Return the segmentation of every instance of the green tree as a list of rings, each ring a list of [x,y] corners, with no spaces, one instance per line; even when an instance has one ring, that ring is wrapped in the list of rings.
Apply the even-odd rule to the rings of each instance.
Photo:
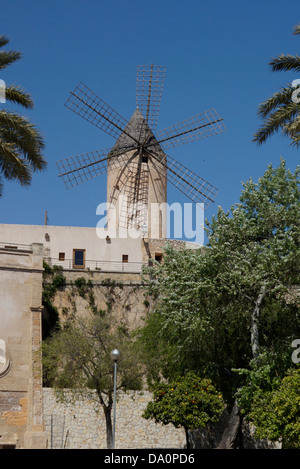
[[[109,311],[98,310],[92,300],[92,305],[85,314],[76,314],[74,318],[68,321],[50,338],[43,342],[43,360],[44,378],[50,386],[55,388],[59,399],[67,400],[71,394],[73,400],[83,396],[88,396],[91,401],[95,400],[95,405],[101,405],[105,416],[107,436],[107,447],[112,448],[112,421],[111,416],[113,403],[114,379],[113,365],[110,355],[113,349],[118,348],[122,355],[118,362],[117,385],[117,391],[128,389],[132,390],[141,389],[142,370],[138,365],[138,353],[125,324],[123,324]]]
[[[288,341],[292,336],[294,327],[298,330],[295,305],[287,303],[287,297],[291,288],[299,283],[300,252],[299,248],[300,236],[300,170],[298,166],[294,173],[287,169],[285,162],[282,158],[278,168],[269,165],[265,173],[256,183],[251,179],[243,185],[243,189],[239,204],[235,204],[227,214],[221,208],[208,226],[210,230],[208,256],[213,259],[216,266],[215,276],[216,294],[220,294],[220,299],[226,299],[228,313],[237,308],[244,313],[251,335],[251,348],[253,358],[257,358],[260,352],[260,345],[264,344],[269,347],[276,345],[268,340],[268,320],[277,322],[277,333],[280,338],[280,325],[277,319],[281,318],[280,309],[285,313],[285,321],[289,327],[284,328]],[[262,328],[261,317],[263,311],[266,330]],[[275,340],[274,334],[270,339]]]
[[[210,224],[207,220],[208,245],[204,249],[176,251],[168,247],[162,264],[155,265],[150,271],[152,280],[148,292],[154,303],[152,312],[147,319],[141,335],[151,369],[151,378],[159,379],[160,372],[166,379],[172,379],[175,374],[183,374],[188,370],[197,370],[202,375],[212,378],[227,399],[231,398],[240,382],[232,372],[232,368],[247,368],[253,358],[257,359],[264,349],[281,350],[283,355],[291,346],[292,340],[298,338],[300,333],[297,302],[288,300],[289,294],[294,285],[299,284],[300,243],[300,208],[299,167],[293,173],[286,168],[285,163],[282,159],[277,169],[270,164],[265,173],[256,183],[251,179],[244,184],[239,204],[235,204],[228,213],[220,208]]]
[[[260,144],[264,143],[270,136],[279,131],[284,135],[291,139],[293,145],[298,147],[300,140],[300,108],[298,92],[291,84],[288,84],[273,95],[260,105],[258,111],[259,117],[263,119],[264,123],[254,136],[254,141]],[[271,67],[272,71],[291,71],[300,72],[300,56],[296,55],[295,56],[282,54],[280,56],[272,59],[269,64]],[[300,35],[300,24],[294,28],[294,34]],[[296,94],[295,99],[292,99],[294,91]]]
[[[148,270],[151,280],[147,292],[152,302],[151,307],[151,312],[145,320],[145,325],[139,332],[139,341],[144,352],[148,378],[150,385],[163,378],[168,380],[173,379],[178,375],[184,375],[188,370],[195,371],[204,376],[211,378],[227,397],[232,395],[231,368],[246,366],[245,357],[249,351],[248,336],[248,330],[241,318],[241,314],[237,310],[232,322],[220,305],[220,299],[216,293],[214,278],[216,267],[208,255],[207,250],[173,249],[170,244],[165,250],[163,263],[155,265]]]
[[[204,428],[208,425],[217,421],[225,407],[222,395],[218,391],[209,379],[202,378],[191,372],[168,383],[161,383],[155,387],[153,395],[153,400],[149,402],[145,411],[143,417],[147,419],[154,419],[154,421],[167,425],[171,423],[177,428],[182,427],[185,429],[187,449],[190,448],[188,433],[188,429],[196,429],[200,427]]]
[[[211,328],[209,315],[201,305],[201,301],[205,301],[203,290],[199,284],[201,277],[202,265],[201,251],[189,251],[185,249],[175,251],[170,244],[165,248],[164,263],[156,263],[146,271],[153,280],[150,284],[148,294],[152,301],[152,312],[146,320],[147,327],[141,331],[143,343],[147,348],[147,360],[153,357],[153,379],[157,378],[156,371],[163,371],[164,377],[171,377],[184,372],[189,363],[194,364],[193,356],[189,353],[198,340],[198,332],[200,328],[203,332],[202,339],[198,346],[203,345],[203,352],[206,358],[204,336],[210,332]],[[152,346],[154,339],[160,346],[160,351]],[[189,357],[185,360],[185,350],[188,351]],[[161,365],[158,367],[158,360]]]
[[[32,172],[40,171],[46,168],[46,162],[42,155],[42,151],[44,148],[44,142],[40,133],[37,129],[29,120],[18,113],[3,109],[1,105],[0,112],[0,196],[2,196],[3,186],[3,178],[16,181],[23,186],[29,186],[32,179]],[[29,94],[20,88],[14,85],[5,86],[5,101],[20,105],[26,109],[33,108],[33,101]],[[0,70],[4,69],[21,58],[21,53],[14,51],[0,51]],[[0,38],[0,48],[2,48],[10,42],[3,34]]]
[[[290,369],[286,371],[285,375],[280,376],[276,367],[265,355],[259,363],[254,363],[250,370],[242,370],[246,375],[247,382],[237,393],[240,406],[243,413],[248,421],[252,422],[255,428],[255,433],[258,438],[266,438],[272,441],[281,441],[283,448],[300,449],[300,369]]]

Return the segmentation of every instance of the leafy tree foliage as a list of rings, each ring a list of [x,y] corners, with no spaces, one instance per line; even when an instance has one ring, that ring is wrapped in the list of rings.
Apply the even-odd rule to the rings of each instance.
[[[153,313],[148,317],[141,335],[150,365],[150,376],[156,380],[163,376],[170,380],[178,373],[183,375],[188,370],[196,370],[204,376],[210,377],[229,400],[241,383],[231,369],[238,368],[248,368],[251,360],[256,359],[266,349],[280,352],[282,357],[287,357],[293,340],[300,336],[297,299],[289,299],[290,293],[299,282],[300,249],[300,208],[299,167],[292,174],[282,159],[277,169],[270,164],[265,173],[256,183],[251,179],[243,185],[240,201],[227,212],[219,208],[217,215],[207,226],[209,245],[203,249],[175,251],[169,246],[166,250],[163,264],[156,264],[150,271],[152,280],[148,293],[154,302]]]
[[[206,427],[208,424],[216,422],[224,409],[224,403],[222,395],[217,390],[209,379],[201,378],[194,373],[190,372],[183,376],[176,379],[168,383],[161,383],[155,387],[152,401],[148,403],[147,407],[142,417],[147,419],[151,418],[165,425],[171,423],[177,428],[182,427],[185,429],[188,449],[189,447],[188,429],[195,429],[201,427]]]
[[[223,399],[229,403],[237,396],[244,414],[257,425],[258,436],[266,435],[267,431],[259,417],[264,411],[270,439],[281,437],[287,446],[297,445],[299,435],[297,407],[299,403],[297,392],[291,392],[290,409],[284,407],[285,389],[295,389],[298,374],[284,381],[291,364],[291,343],[300,337],[299,306],[294,287],[300,284],[299,272],[300,258],[300,207],[299,166],[293,174],[282,159],[277,169],[269,165],[263,176],[255,183],[252,179],[244,183],[240,201],[227,212],[219,208],[217,215],[207,225],[208,247],[195,250],[175,250],[168,246],[162,263],[156,263],[146,271],[148,299],[151,311],[133,343],[125,325],[112,321],[111,305],[106,311],[98,310],[90,294],[90,314],[86,318],[76,317],[57,333],[49,343],[49,353],[45,355],[48,379],[60,388],[95,389],[107,419],[108,441],[110,446],[112,391],[112,370],[109,353],[117,344],[123,353],[118,385],[133,389],[139,386],[142,367],[137,367],[138,351],[142,351],[150,383],[154,386],[155,396],[144,415],[164,423],[168,422],[190,428],[204,424],[213,419]],[[194,385],[196,374],[209,381],[209,396]],[[85,293],[85,284],[77,281],[81,296]],[[210,388],[212,382],[220,392]],[[272,410],[276,403],[278,410]]]
[[[295,314],[295,306],[287,303],[287,295],[291,288],[299,283],[300,247],[300,191],[299,180],[300,168],[297,167],[294,174],[286,168],[284,159],[276,169],[271,164],[256,184],[252,179],[243,184],[244,189],[240,199],[241,203],[236,205],[227,214],[220,208],[217,216],[210,225],[209,248],[208,257],[213,258],[216,268],[214,281],[217,290],[226,301],[229,314],[234,305],[243,310],[251,332],[251,342],[252,354],[255,359],[259,354],[259,348],[263,338],[268,346],[276,345],[268,342],[268,330],[262,331],[260,317],[262,309],[265,315],[265,322],[269,319],[276,320],[276,313],[280,316],[280,307],[285,313],[285,319],[288,323],[290,330],[285,333],[292,335],[293,327],[297,325]],[[261,332],[259,339],[259,328]]]
[[[262,357],[260,361],[253,364],[251,369],[242,371],[247,374],[247,383],[237,393],[240,405],[243,413],[249,421],[254,424],[256,435],[259,438],[266,438],[272,441],[281,441],[284,448],[300,449],[300,372],[299,368],[289,369],[281,378],[273,362]]]

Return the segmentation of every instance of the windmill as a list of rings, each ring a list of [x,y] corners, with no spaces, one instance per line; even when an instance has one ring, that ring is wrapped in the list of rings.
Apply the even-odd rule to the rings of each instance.
[[[112,148],[87,153],[63,159],[57,162],[59,174],[68,188],[72,187],[107,172],[107,202],[117,209],[118,217],[114,219],[108,216],[108,226],[115,224],[117,228],[134,228],[139,231],[146,224],[152,237],[162,238],[166,237],[166,209],[154,211],[153,207],[166,207],[167,197],[167,181],[173,184],[187,197],[195,203],[202,203],[207,207],[215,198],[218,189],[164,152],[169,149],[180,145],[224,132],[226,129],[222,119],[213,108],[163,130],[156,132],[166,67],[151,65],[137,67],[136,108],[129,122],[81,82],[77,86],[70,94],[65,106],[101,130],[113,137],[116,141]]]

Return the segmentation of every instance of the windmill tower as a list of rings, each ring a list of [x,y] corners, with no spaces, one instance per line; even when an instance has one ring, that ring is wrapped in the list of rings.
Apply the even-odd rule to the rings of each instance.
[[[111,208],[108,214],[108,228],[125,229],[133,229],[140,233],[146,225],[149,236],[153,238],[166,238],[167,224],[167,180],[173,184],[191,200],[196,203],[202,203],[206,206],[213,202],[217,191],[215,187],[168,155],[164,152],[170,148],[220,133],[226,130],[223,120],[213,108],[161,131],[156,131],[165,74],[165,67],[151,65],[137,67],[137,78],[136,108],[129,122],[81,82],[70,94],[65,106],[117,140],[112,148],[88,153],[64,159],[57,162],[59,173],[68,188],[107,172],[107,201]]]

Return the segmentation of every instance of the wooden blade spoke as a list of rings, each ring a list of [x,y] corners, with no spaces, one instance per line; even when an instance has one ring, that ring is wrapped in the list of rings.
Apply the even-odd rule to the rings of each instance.
[[[211,109],[182,122],[174,125],[156,133],[157,144],[158,142],[164,150],[201,139],[210,136],[218,134],[227,130],[223,122],[223,118],[220,117],[214,109]],[[152,143],[150,143],[147,147],[151,147]]]
[[[116,168],[122,166],[126,160],[126,157],[123,149],[119,151],[115,151],[110,149],[106,149],[98,151],[90,152],[67,158],[57,161],[57,166],[60,174],[59,175],[63,180],[68,189],[81,183],[107,172],[107,165],[109,164],[111,168]]]
[[[159,162],[161,167],[167,167],[167,179],[187,197],[195,203],[204,203],[206,207],[213,202],[215,197],[218,192],[218,189],[208,182],[196,174],[168,155],[163,159],[152,152],[148,153]]]
[[[77,86],[74,91],[70,92],[70,96],[66,102],[65,106],[83,118],[114,138],[117,139],[123,134],[128,135],[134,142],[139,143],[137,139],[130,134],[130,127],[127,120],[121,116],[121,115],[94,93],[84,84],[81,81]]]

